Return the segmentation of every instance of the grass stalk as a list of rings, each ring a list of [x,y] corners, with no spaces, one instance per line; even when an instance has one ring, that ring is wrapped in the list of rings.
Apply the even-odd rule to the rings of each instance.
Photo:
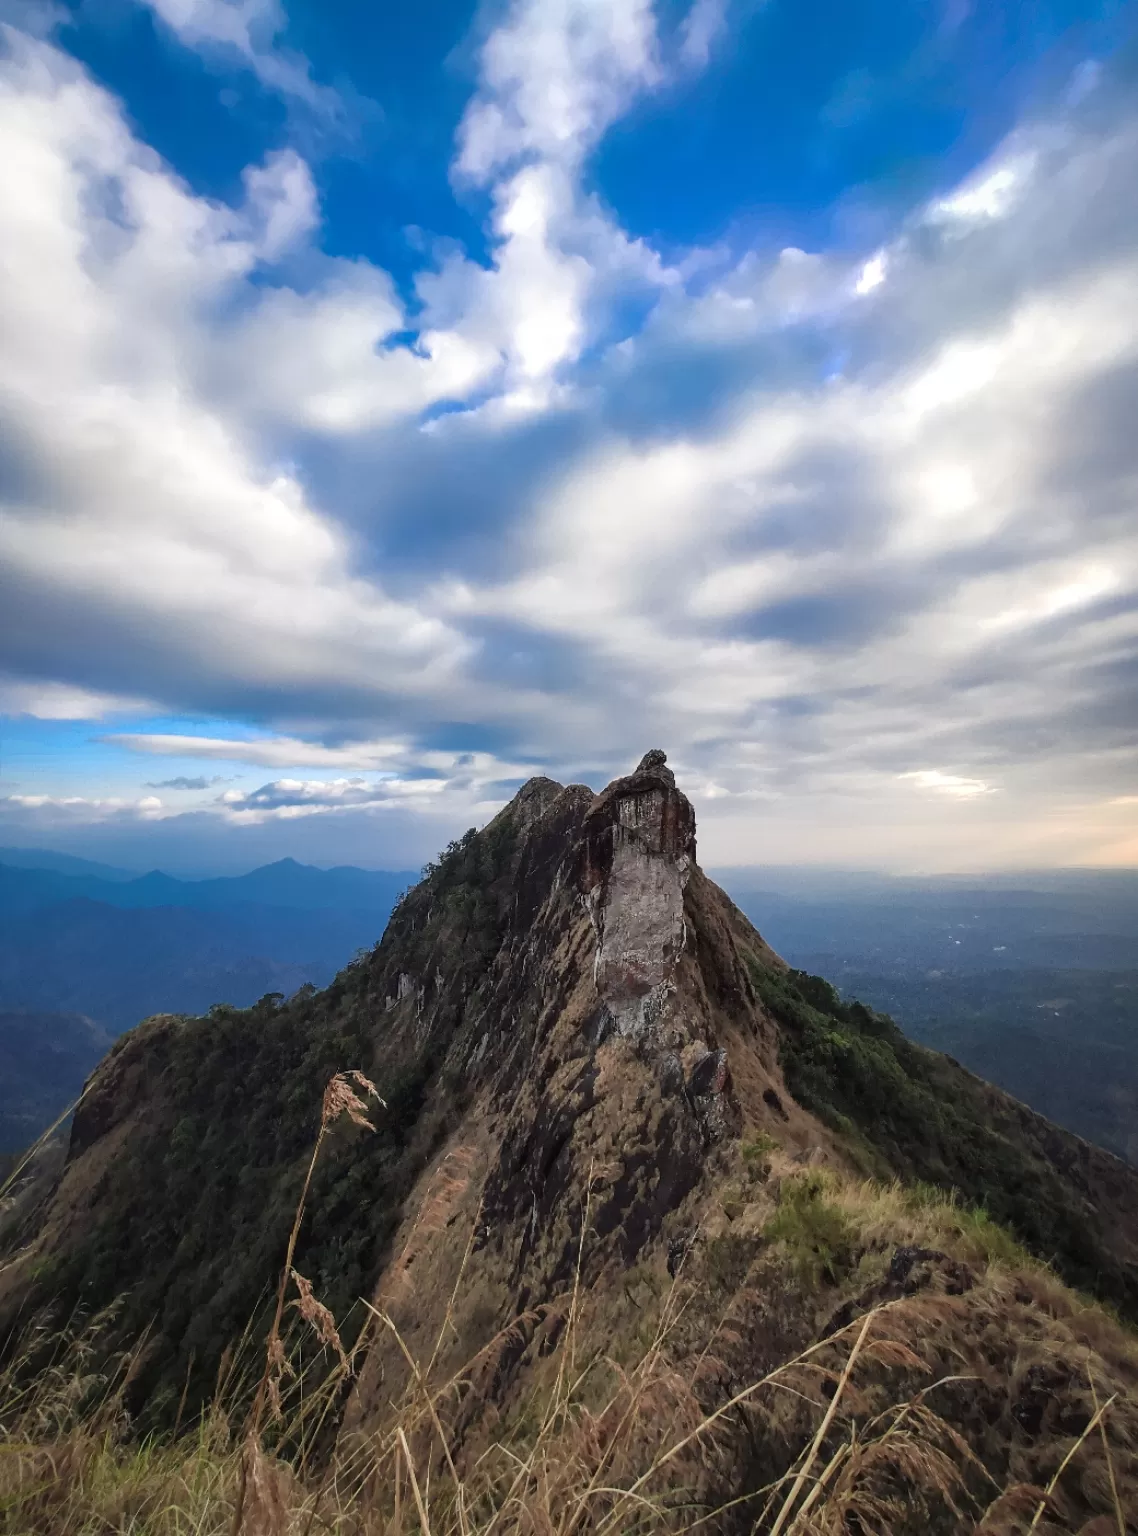
[[[423,1536],[431,1536],[430,1524],[424,1499],[419,1487],[409,1446],[402,1425],[397,1432],[399,1442],[406,1464],[413,1497],[419,1517]]]
[[[319,1154],[330,1126],[342,1114],[346,1114],[357,1124],[368,1129],[373,1129],[366,1116],[366,1105],[353,1090],[352,1080],[383,1103],[374,1085],[359,1072],[335,1074],[325,1089],[322,1104],[320,1125],[295,1211],[277,1291],[274,1312],[266,1346],[264,1363],[252,1407],[248,1432],[242,1446],[258,1445],[266,1398],[277,1352],[281,1348],[280,1329],[289,1277],[293,1272],[293,1261],[307,1200]],[[230,1536],[239,1536],[248,1488],[249,1454],[244,1447],[239,1462],[238,1484],[235,1497]]]
[[[874,1312],[866,1314],[862,1327],[848,1356],[836,1389],[816,1433],[808,1454],[794,1481],[771,1530],[770,1536],[779,1536],[794,1507],[803,1486],[808,1476],[835,1415],[857,1359],[874,1319]]]
[[[1080,1435],[1067,1452],[1046,1487],[1043,1498],[1039,1502],[1029,1527],[1029,1533],[1035,1531],[1061,1477],[1079,1450],[1096,1427],[1101,1424],[1106,1411],[1116,1399],[1118,1394],[1114,1393],[1098,1408]]]
[[[93,1079],[89,1079],[77,1099],[61,1112],[48,1128],[39,1135],[12,1170],[0,1184],[0,1199],[2,1199],[34,1157],[47,1143],[55,1132],[74,1112],[85,1099],[92,1087]]]
[[[1088,1379],[1096,1412],[1099,1416],[1098,1421],[1098,1428],[1102,1443],[1112,1497],[1113,1511],[1119,1536],[1126,1536],[1125,1521],[1118,1489],[1113,1459],[1111,1453],[1104,1420],[1099,1411],[1099,1397],[1093,1373],[1088,1367]]]

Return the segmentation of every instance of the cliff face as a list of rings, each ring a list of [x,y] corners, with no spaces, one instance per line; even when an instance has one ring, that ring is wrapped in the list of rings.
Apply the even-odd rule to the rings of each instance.
[[[773,1032],[760,1007],[738,947],[735,928],[771,968],[782,964],[695,865],[695,814],[658,754],[649,754],[637,771],[595,796],[584,788],[532,783],[486,832],[510,841],[501,940],[482,978],[455,981],[446,961],[451,940],[428,884],[399,911],[376,959],[392,946],[380,976],[388,1031],[445,1043],[447,1068],[472,1101],[461,1130],[468,1180],[479,1189],[482,1213],[477,1252],[503,1256],[511,1284],[531,1295],[562,1286],[578,1261],[582,1199],[591,1190],[594,1234],[587,1264],[596,1272],[615,1256],[629,1264],[678,1212],[720,1147],[741,1129],[745,1116],[757,1125],[777,1117],[769,1104],[791,1104],[779,1120],[803,1149],[818,1140],[820,1128],[785,1095]],[[741,1084],[732,1075],[733,1056],[746,1060]],[[400,968],[411,951],[415,969]]]
[[[533,779],[487,827],[454,844],[398,906],[380,943],[324,991],[194,1019],[154,1018],[120,1041],[99,1069],[75,1120],[67,1166],[49,1201],[23,1218],[0,1278],[0,1320],[42,1303],[98,1309],[119,1297],[123,1333],[151,1328],[149,1350],[133,1381],[134,1407],[157,1423],[170,1416],[187,1379],[189,1408],[209,1395],[222,1352],[240,1335],[278,1273],[324,1085],[333,1071],[362,1068],[387,1100],[373,1134],[341,1128],[321,1155],[297,1262],[352,1335],[367,1297],[413,1340],[450,1326],[454,1356],[473,1355],[495,1331],[519,1318],[515,1367],[556,1334],[559,1300],[576,1283],[617,1317],[632,1274],[678,1270],[751,1204],[812,1168],[844,1178],[909,1179],[956,1192],[962,1206],[981,1205],[1070,1278],[1138,1316],[1138,1172],[1058,1130],[945,1059],[906,1043],[886,1019],[840,1000],[823,982],[791,972],[696,863],[695,815],[659,752],[602,792]],[[866,1288],[857,1255],[888,1250],[881,1236],[818,1262],[792,1321],[764,1322],[767,1352],[783,1334],[799,1343]],[[379,1417],[403,1366],[392,1341],[376,1333],[346,1415],[350,1427]],[[755,1215],[726,1233],[753,1260],[771,1247]],[[726,1195],[743,1158],[775,1181]],[[501,1399],[511,1372],[498,1357],[488,1397]]]

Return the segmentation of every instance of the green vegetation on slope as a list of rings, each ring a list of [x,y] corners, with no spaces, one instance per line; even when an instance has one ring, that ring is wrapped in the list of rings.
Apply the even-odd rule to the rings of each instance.
[[[1083,1214],[1070,1181],[1059,1175],[1042,1140],[1049,1128],[947,1058],[907,1040],[891,1019],[856,1002],[845,1003],[826,981],[797,970],[781,974],[752,961],[751,977],[764,1003],[781,1025],[781,1062],[788,1087],[797,1100],[843,1136],[866,1172],[885,1173],[959,1192],[965,1203],[981,1208],[1010,1229],[1035,1255],[1054,1264],[1069,1282],[1112,1301],[1132,1316],[1138,1316],[1138,1289],[1119,1263],[1104,1251]]]
[[[214,1385],[222,1348],[259,1315],[258,1337],[268,1322],[267,1280],[278,1270],[315,1131],[322,1086],[334,1073],[358,1067],[375,1076],[387,1107],[377,1114],[375,1133],[338,1127],[316,1173],[296,1263],[342,1319],[374,1286],[409,1189],[446,1133],[458,1085],[433,1085],[465,998],[485,983],[487,962],[498,946],[505,909],[503,882],[514,843],[508,822],[455,842],[397,908],[379,946],[350,966],[322,993],[306,987],[287,1003],[272,993],[249,1010],[220,1006],[202,1018],[158,1017],[121,1039],[103,1069],[118,1113],[136,1116],[103,1181],[89,1226],[56,1257],[43,1260],[31,1305],[49,1302],[60,1320],[77,1307],[89,1314],[116,1302],[121,1336],[132,1341],[149,1329],[149,1345],[134,1379],[133,1393],[153,1422],[169,1420],[189,1371],[186,1411],[195,1411]],[[386,1003],[395,991],[394,963],[421,976],[446,971],[454,1003],[442,1009],[432,1039],[420,1043],[411,1029],[394,1039]],[[76,1129],[87,1143],[102,1131],[97,1102],[88,1103]],[[131,1077],[144,1081],[140,1111],[129,1109]],[[362,1322],[358,1306],[347,1323],[349,1337]]]
[[[842,995],[856,995],[894,1016],[910,1039],[951,1055],[979,1076],[1005,1089],[1052,1121],[1138,1165],[1138,971],[1005,969],[959,974],[946,971],[909,976],[894,976],[848,970],[841,977]]]

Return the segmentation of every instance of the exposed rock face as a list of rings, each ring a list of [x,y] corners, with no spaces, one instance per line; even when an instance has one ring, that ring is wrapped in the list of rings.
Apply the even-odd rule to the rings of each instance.
[[[161,1320],[133,1390],[176,1405],[190,1366],[208,1394],[221,1350],[239,1333],[280,1263],[325,1081],[333,1071],[362,1068],[389,1100],[373,1135],[333,1139],[322,1154],[300,1266],[339,1316],[368,1293],[407,1329],[437,1330],[464,1275],[453,1327],[477,1350],[488,1326],[554,1309],[574,1280],[618,1292],[630,1265],[682,1263],[744,1128],[753,1145],[776,1140],[789,1167],[828,1165],[932,1180],[990,1206],[1009,1182],[1048,1215],[1036,1248],[1051,1257],[1057,1230],[1101,1267],[1120,1305],[1138,1297],[1138,1173],[1055,1129],[942,1059],[907,1047],[885,1019],[851,1015],[816,977],[795,980],[742,914],[697,867],[695,814],[659,750],[601,792],[534,778],[483,830],[456,843],[395,911],[380,944],[322,993],[196,1020],[157,1020],[120,1041],[76,1118],[68,1166],[26,1254],[0,1272],[0,1319],[48,1299],[97,1309],[129,1289],[124,1328]],[[381,1412],[402,1357],[377,1338],[350,1412],[355,1424]],[[932,1138],[924,1122],[944,1104],[952,1113]]]
[[[581,866],[578,878],[598,937],[593,977],[608,1022],[622,1035],[635,1037],[658,1025],[669,997],[675,994],[674,974],[685,944],[684,892],[695,857],[695,815],[689,801],[676,787],[662,751],[649,752],[633,775],[615,781],[592,805],[585,820]]]
[[[499,1252],[513,1283],[533,1292],[562,1284],[578,1260],[580,1195],[593,1177],[597,1243],[587,1262],[595,1269],[616,1253],[630,1262],[700,1181],[711,1148],[739,1129],[742,1121],[710,992],[720,983],[718,956],[695,954],[690,883],[695,867],[695,815],[659,751],[596,796],[576,786],[548,798],[542,815],[530,821],[518,871],[517,921],[509,941],[509,960],[491,1008],[501,1020],[518,1020],[503,1033],[482,1035],[466,1059],[471,1072],[489,1075],[490,1103],[501,1118],[484,1190],[485,1246]],[[749,1044],[779,1082],[777,1064],[756,1033]],[[750,990],[739,976],[740,998]]]

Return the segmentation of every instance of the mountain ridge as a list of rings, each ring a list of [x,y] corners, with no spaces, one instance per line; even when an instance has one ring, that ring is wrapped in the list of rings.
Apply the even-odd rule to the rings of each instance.
[[[243,875],[184,880],[155,869],[145,874],[111,878],[27,864],[6,864],[0,853],[0,912],[30,911],[69,900],[86,899],[124,908],[171,906],[212,909],[254,903],[281,907],[298,906],[308,909],[362,907],[388,910],[394,897],[418,876],[410,871],[371,871],[352,866],[336,866],[325,870],[286,858],[256,868]]]
[[[131,1408],[146,1425],[204,1407],[222,1355],[255,1316],[254,1339],[268,1324],[259,1298],[280,1265],[323,1083],[334,1073],[361,1068],[386,1099],[372,1132],[337,1130],[313,1179],[296,1261],[362,1355],[356,1381],[339,1407],[346,1438],[381,1427],[409,1367],[388,1333],[365,1332],[360,1296],[414,1340],[438,1332],[473,1355],[506,1328],[517,1341],[454,1420],[455,1445],[476,1447],[487,1418],[523,1401],[569,1291],[589,1296],[600,1347],[613,1348],[632,1315],[624,1296],[686,1267],[744,1303],[732,1372],[756,1371],[889,1297],[921,1317],[934,1300],[965,1354],[998,1334],[1010,1350],[984,1367],[1000,1382],[992,1457],[1011,1455],[1018,1424],[1017,1330],[1044,1325],[1026,1280],[1009,1290],[984,1255],[1028,1263],[992,1218],[1067,1278],[1138,1316],[1138,1170],[1050,1124],[950,1061],[905,1040],[889,1020],[786,965],[696,862],[695,815],[659,752],[601,792],[531,780],[486,827],[455,842],[395,908],[382,939],[322,992],[189,1018],[155,1017],[119,1041],[95,1075],[75,1119],[65,1171],[44,1205],[23,1213],[0,1279],[0,1319],[44,1303],[99,1308],[117,1300],[123,1330],[152,1330],[131,1386]],[[969,1259],[923,1246],[919,1279],[907,1293],[900,1238],[926,1207]],[[873,1200],[879,1224],[853,1228],[851,1213]],[[710,1346],[691,1335],[691,1370]]]
[[[89,876],[109,881],[120,881],[136,878],[140,872],[52,850],[34,847],[27,848],[5,845],[0,847],[0,864],[15,868],[34,869],[81,876]]]

